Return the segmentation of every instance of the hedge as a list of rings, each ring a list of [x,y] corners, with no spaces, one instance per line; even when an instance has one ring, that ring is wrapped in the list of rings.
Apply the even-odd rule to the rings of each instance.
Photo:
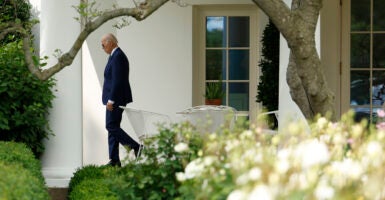
[[[30,200],[31,199],[42,200],[49,199],[48,189],[46,188],[44,178],[41,172],[41,165],[39,160],[35,159],[32,152],[25,144],[12,142],[0,142],[0,199]]]

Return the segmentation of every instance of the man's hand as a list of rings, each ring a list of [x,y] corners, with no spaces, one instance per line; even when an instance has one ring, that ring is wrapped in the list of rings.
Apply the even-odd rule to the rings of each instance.
[[[113,109],[113,103],[108,102],[106,105],[106,109],[110,111],[114,110]]]

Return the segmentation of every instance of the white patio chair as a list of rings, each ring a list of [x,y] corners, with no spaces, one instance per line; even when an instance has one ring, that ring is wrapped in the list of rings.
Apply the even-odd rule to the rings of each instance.
[[[181,115],[183,119],[188,121],[196,127],[199,132],[203,133],[207,132],[211,133],[217,131],[220,126],[223,125],[228,128],[232,128],[235,122],[236,118],[236,109],[228,106],[220,106],[204,105],[200,105],[202,106],[197,106],[189,108],[177,113],[177,114]]]
[[[275,111],[270,111],[261,113],[259,114],[259,118],[263,117],[267,117],[269,115],[274,115],[278,123],[278,127],[279,125],[279,111],[277,110],[273,110]],[[277,134],[278,132],[277,130],[267,129],[263,129],[263,132],[266,133],[273,135]]]
[[[139,140],[139,145],[144,145],[143,143],[146,138],[149,138],[159,134],[159,130],[158,129],[160,124],[169,124],[171,121],[169,116],[167,115],[153,112],[142,110],[120,106],[120,108],[124,109],[124,110],[135,133]],[[136,154],[137,158],[138,158],[141,152],[140,148],[137,156]]]

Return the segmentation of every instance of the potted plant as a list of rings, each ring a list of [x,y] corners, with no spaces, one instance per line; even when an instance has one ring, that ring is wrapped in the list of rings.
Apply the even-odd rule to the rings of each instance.
[[[222,103],[222,98],[224,97],[225,93],[222,89],[222,82],[221,80],[217,82],[208,82],[206,85],[205,95],[204,95],[206,99],[205,100],[205,104],[208,105],[221,105]]]

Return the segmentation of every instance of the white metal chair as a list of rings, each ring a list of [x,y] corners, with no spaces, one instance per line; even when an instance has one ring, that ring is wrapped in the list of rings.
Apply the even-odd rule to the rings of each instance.
[[[188,121],[196,127],[198,131],[202,133],[209,132],[211,133],[217,130],[222,124],[226,127],[231,129],[235,123],[236,117],[236,111],[234,108],[227,106],[220,106],[204,105],[200,105],[202,106],[197,106],[189,108],[176,113],[181,115],[183,119]],[[209,120],[212,123],[208,123]]]
[[[142,110],[120,106],[120,108],[124,109],[125,112],[134,131],[139,140],[139,144],[143,145],[144,139],[151,137],[152,137],[159,134],[159,130],[158,129],[160,124],[164,124],[165,123],[167,124],[171,122],[171,121],[168,115],[153,112]],[[141,148],[138,153],[137,158],[138,158],[141,152]]]
[[[277,110],[273,110],[275,111],[270,111],[261,113],[260,112],[259,117],[266,117],[270,115],[274,115],[274,116],[276,119],[278,123],[279,126],[279,111]],[[267,129],[263,129],[263,132],[266,133],[274,135],[278,133],[278,131],[277,130]]]

